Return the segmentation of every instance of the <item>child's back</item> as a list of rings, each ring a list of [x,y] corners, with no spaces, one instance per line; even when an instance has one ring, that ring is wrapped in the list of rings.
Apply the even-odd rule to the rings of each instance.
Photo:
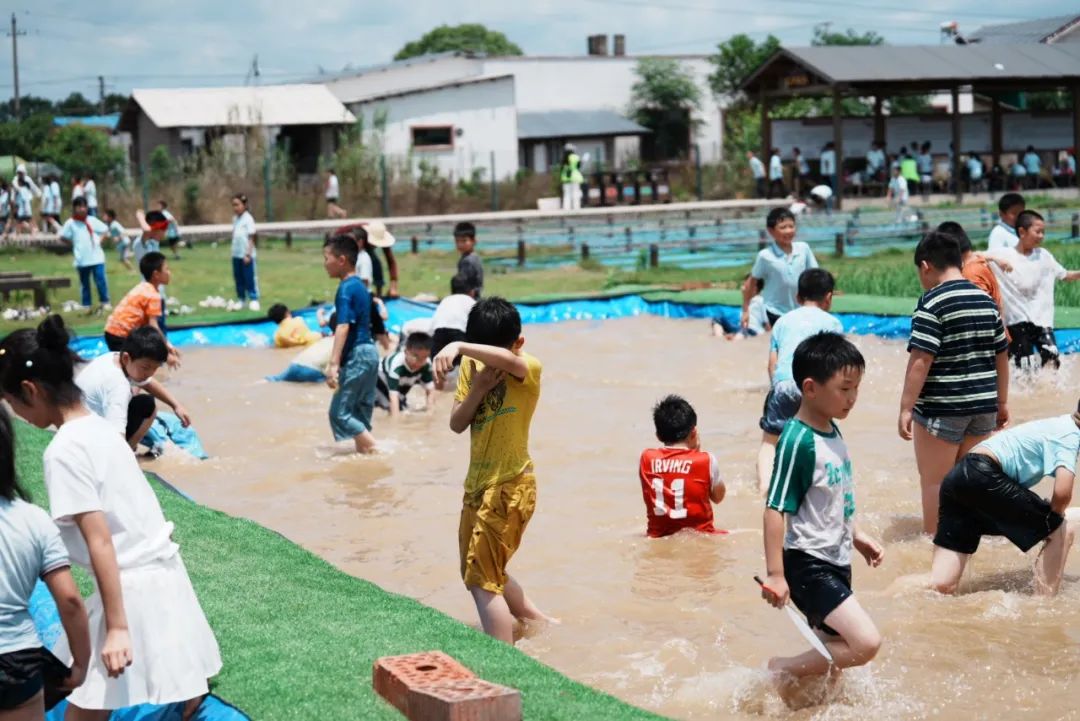
[[[772,330],[771,345],[772,349],[777,355],[776,367],[772,380],[773,386],[784,381],[792,381],[792,361],[796,349],[802,341],[811,336],[824,332],[843,333],[843,326],[837,317],[817,306],[807,304],[786,313],[777,321]]]

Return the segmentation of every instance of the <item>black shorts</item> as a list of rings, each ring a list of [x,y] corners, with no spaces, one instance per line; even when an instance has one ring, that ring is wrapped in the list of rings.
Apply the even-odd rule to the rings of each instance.
[[[59,684],[70,674],[70,670],[46,649],[41,647],[0,654],[0,712],[16,708],[32,698],[44,688],[46,699],[45,704],[47,709],[57,704],[68,692],[58,690]]]
[[[433,358],[444,348],[452,342],[463,342],[465,339],[465,332],[457,329],[449,328],[439,328],[434,330],[432,337],[431,357]],[[460,363],[460,357],[455,360],[455,367]]]
[[[795,549],[784,549],[783,554],[785,579],[789,587],[791,600],[805,616],[809,625],[831,635],[840,635],[824,622],[825,618],[853,594],[851,587],[851,567],[837,565]]]
[[[104,334],[104,340],[109,351],[114,352],[120,352],[124,343],[125,338],[106,332]]]
[[[130,440],[147,419],[153,417],[156,412],[156,402],[153,396],[143,393],[133,395],[128,405],[125,438]]]
[[[42,213],[42,217],[55,220],[55,221],[60,222],[60,214],[56,213]]]
[[[29,222],[32,220],[32,216],[24,215],[19,215],[15,217],[18,222]]]
[[[1060,354],[1052,328],[1041,327],[1029,322],[1025,322],[1008,326],[1010,338],[1008,352],[1017,367],[1023,367],[1023,358],[1037,354],[1041,357],[1041,366],[1053,365],[1054,369],[1060,367]]]
[[[336,197],[327,197],[325,201],[329,204],[337,204],[338,200],[338,197],[334,196]]]
[[[969,453],[944,477],[940,492],[938,529],[934,539],[934,545],[960,553],[974,554],[983,535],[999,535],[1007,538],[1025,553],[1052,534],[1064,521],[1063,517],[1051,509],[1049,502],[1006,475],[997,461],[983,454]]]
[[[776,323],[779,319],[781,317],[780,314],[776,314],[766,309],[766,313],[770,327],[774,327]]]

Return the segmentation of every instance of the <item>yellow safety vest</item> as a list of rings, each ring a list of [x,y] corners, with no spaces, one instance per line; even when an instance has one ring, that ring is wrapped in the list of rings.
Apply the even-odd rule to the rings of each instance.
[[[561,183],[567,183],[580,184],[584,182],[584,178],[579,168],[580,162],[580,157],[575,153],[570,153],[563,167],[561,177]]]

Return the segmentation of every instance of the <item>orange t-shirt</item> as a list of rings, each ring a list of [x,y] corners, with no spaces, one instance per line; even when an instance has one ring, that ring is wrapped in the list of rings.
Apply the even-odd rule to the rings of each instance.
[[[980,256],[972,255],[963,263],[962,273],[965,278],[988,294],[997,306],[1003,322],[1005,317],[1003,301],[999,285],[987,259]]]
[[[157,288],[148,281],[144,281],[127,293],[110,315],[106,323],[105,332],[118,337],[126,337],[135,329],[149,324],[151,319],[160,317],[162,313],[162,297]]]

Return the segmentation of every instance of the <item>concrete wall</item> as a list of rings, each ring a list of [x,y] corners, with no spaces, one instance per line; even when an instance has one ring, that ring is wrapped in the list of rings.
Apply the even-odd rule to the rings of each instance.
[[[415,174],[421,159],[436,165],[442,174],[456,180],[470,177],[474,168],[485,169],[485,178],[490,177],[491,153],[495,152],[495,173],[499,179],[515,174],[518,168],[517,117],[514,101],[515,89],[512,77],[498,80],[438,89],[378,100],[350,104],[350,110],[365,121],[365,127],[372,128],[375,112],[386,111],[387,119],[384,135],[384,152],[395,160],[409,160]],[[413,149],[412,144],[412,127],[450,124],[454,128],[453,147],[444,149]]]
[[[163,129],[156,126],[145,113],[140,110],[137,123],[137,129],[134,139],[132,160],[136,168],[143,167],[148,167],[150,156],[158,145],[165,146],[173,157],[179,156],[181,151],[179,132],[174,129]]]

